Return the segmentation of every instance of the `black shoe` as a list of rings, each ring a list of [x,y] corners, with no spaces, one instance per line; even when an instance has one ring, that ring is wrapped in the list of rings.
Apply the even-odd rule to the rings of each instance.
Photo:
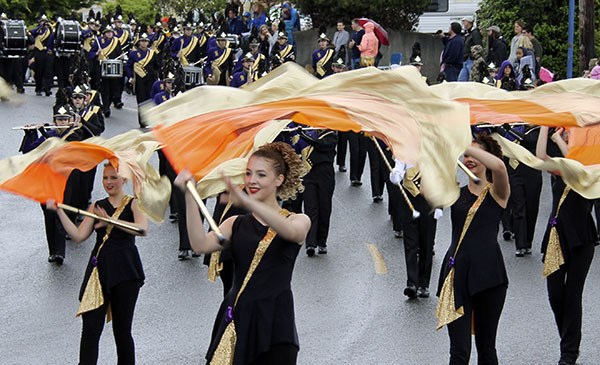
[[[506,241],[508,241],[512,239],[513,235],[514,234],[510,231],[505,230],[504,232],[503,230],[503,239]]]
[[[524,249],[524,254],[526,255],[530,255],[532,254],[532,250],[531,248],[528,248]]]
[[[378,203],[382,201],[383,201],[383,197],[379,195],[380,196],[375,196],[372,198],[374,203]]]
[[[48,97],[52,95],[52,92],[50,91],[46,91],[45,94],[46,97]]]
[[[192,258],[197,258],[201,257],[201,254],[197,253],[195,253],[192,249]]]
[[[51,263],[56,262],[56,255],[50,255],[48,258],[48,262]]]
[[[403,232],[401,231],[394,231],[394,237],[397,238],[403,238]]]
[[[23,94],[25,93],[25,89],[23,88],[17,88],[17,93],[19,94]]]
[[[35,92],[36,96],[42,96],[42,92],[41,91],[37,91]]]
[[[64,257],[60,255],[56,255],[55,258],[55,263],[60,266],[62,265],[64,261]]]
[[[525,251],[525,249],[518,249],[517,251],[516,249],[515,256],[518,257],[524,257]]]
[[[109,110],[105,110],[103,113],[106,118],[109,118],[111,114],[111,111]]]
[[[347,168],[345,166],[341,165],[339,167],[339,171],[342,172],[346,172],[347,170]]]
[[[319,246],[318,249],[318,254],[327,254],[327,247],[321,246]]]
[[[118,102],[115,104],[115,108],[118,110],[122,109],[124,105],[123,102]]]
[[[430,295],[430,293],[428,289],[429,288],[419,287],[417,291],[417,294],[419,298],[428,298]]]
[[[414,286],[407,286],[404,290],[404,295],[408,297],[409,299],[413,299],[417,298],[417,288]]]
[[[70,235],[66,234],[65,236],[65,240],[70,240],[68,241],[72,240],[72,239]]]
[[[169,219],[171,223],[173,223],[177,222],[178,218],[178,214],[176,213],[172,213],[169,215]]]
[[[352,180],[351,182],[351,186],[358,187],[356,186],[361,186],[362,184],[362,182],[358,180]]]
[[[179,260],[181,261],[186,259],[188,258],[190,254],[189,255],[189,250],[179,250],[178,259]]]
[[[311,246],[309,246],[306,248],[306,252],[307,256],[311,257],[315,255],[315,247]]]

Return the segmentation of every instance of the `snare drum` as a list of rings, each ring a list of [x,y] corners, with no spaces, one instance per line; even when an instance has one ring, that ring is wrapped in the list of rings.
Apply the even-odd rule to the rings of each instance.
[[[228,34],[224,37],[227,39],[229,48],[234,49],[232,50],[237,50],[240,46],[239,36],[235,34]]]
[[[71,54],[79,52],[81,48],[81,31],[80,26],[78,22],[73,20],[64,20],[59,23],[57,28],[56,35],[56,49],[57,55],[66,54]]]
[[[2,29],[2,37],[0,45],[0,49],[2,50],[2,57],[24,57],[27,52],[27,30],[23,20],[8,20],[0,22]]]
[[[191,66],[183,66],[183,69],[185,76],[184,78],[186,87],[187,86],[193,86],[200,85],[204,84],[202,68]]]
[[[109,59],[110,60],[105,60],[101,62],[101,77],[106,78],[119,78],[123,77],[123,61],[119,60],[115,60]]]

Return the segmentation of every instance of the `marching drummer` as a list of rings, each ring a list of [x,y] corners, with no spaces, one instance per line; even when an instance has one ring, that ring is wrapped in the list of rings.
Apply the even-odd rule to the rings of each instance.
[[[121,43],[114,37],[114,29],[108,24],[103,31],[103,36],[94,43],[89,54],[89,59],[93,62],[100,62],[102,70],[100,91],[102,96],[103,112],[105,117],[109,117],[111,113],[110,106],[112,102],[117,109],[123,108],[122,96],[123,88],[123,65],[120,59],[122,51]]]
[[[125,67],[127,75],[134,89],[138,106],[145,101],[150,99],[150,95],[153,84],[158,78],[158,74],[160,66],[153,50],[149,48],[149,37],[145,33],[140,36],[139,41],[136,45],[137,49],[130,51],[127,63]],[[138,119],[141,128],[145,126],[142,124],[138,114]]]
[[[123,50],[128,50],[132,47],[131,41],[132,39],[131,34],[128,30],[123,28],[123,24],[124,24],[122,15],[118,15],[114,20],[114,35],[119,41]]]
[[[196,29],[196,33],[193,35],[198,38],[199,42],[200,52],[200,58],[204,58],[206,56],[208,43],[209,36],[205,33],[205,26],[203,22],[201,22],[197,25]]]

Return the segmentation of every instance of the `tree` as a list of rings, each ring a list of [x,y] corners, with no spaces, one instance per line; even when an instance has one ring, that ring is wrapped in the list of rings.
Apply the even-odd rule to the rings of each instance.
[[[107,1],[102,4],[103,16],[110,14],[114,15],[117,5],[121,6],[122,10],[122,15],[126,23],[127,22],[131,13],[138,24],[149,25],[153,25],[155,22],[156,7],[155,9],[155,0],[118,0],[116,1]]]
[[[483,0],[480,4],[480,9],[477,13],[477,20],[481,29],[485,29],[489,26],[496,25],[501,28],[504,36],[509,43],[513,35],[513,25],[516,20],[523,19],[532,28],[534,36],[540,41],[543,47],[543,56],[542,65],[556,73],[561,78],[565,78],[567,66],[567,45],[568,25],[566,20],[568,16],[568,1],[557,2],[553,0]],[[574,45],[574,64],[578,65],[579,47]],[[576,19],[576,30],[575,39],[578,39],[579,27]],[[600,15],[596,14],[596,24]]]
[[[347,21],[354,18],[367,17],[376,21],[384,27],[391,29],[411,31],[418,20],[418,17],[422,14],[429,4],[431,0],[378,0],[370,1],[340,0],[333,2],[329,0],[298,0],[299,7],[303,13],[311,16],[315,26],[327,26],[334,25],[338,19],[343,18]]]
[[[41,14],[46,14],[50,20],[59,16],[64,17],[72,17],[74,10],[79,9],[90,4],[92,0],[0,0],[0,7],[10,18],[17,19],[23,19],[29,24],[35,24]]]

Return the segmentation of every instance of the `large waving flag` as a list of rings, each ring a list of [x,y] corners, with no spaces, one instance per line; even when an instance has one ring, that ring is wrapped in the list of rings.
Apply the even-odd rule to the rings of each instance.
[[[105,161],[117,168],[119,175],[132,182],[135,195],[139,198],[140,207],[153,221],[162,222],[170,193],[170,184],[166,177],[161,178],[156,170],[148,162],[153,152],[159,147],[151,134],[143,134],[137,130],[107,140],[97,136],[82,142],[67,142],[57,138],[49,138],[34,150],[26,154],[10,157],[0,161],[0,189],[44,203],[49,199],[62,203],[67,180],[73,170],[88,171]]]
[[[304,125],[341,131],[368,132],[385,141],[397,159],[418,166],[422,172],[422,194],[435,206],[446,206],[452,204],[458,196],[456,181],[456,160],[470,143],[468,106],[436,96],[421,79],[420,75],[414,67],[402,67],[392,71],[381,71],[373,67],[334,75],[319,81],[296,64],[288,63],[243,90],[221,87],[199,87],[143,113],[148,125],[157,125],[153,132],[164,147],[165,154],[177,171],[187,167],[200,181],[226,161],[236,157],[247,156],[255,146],[255,136],[273,120],[290,120]],[[232,175],[228,170],[222,170],[227,175]]]

